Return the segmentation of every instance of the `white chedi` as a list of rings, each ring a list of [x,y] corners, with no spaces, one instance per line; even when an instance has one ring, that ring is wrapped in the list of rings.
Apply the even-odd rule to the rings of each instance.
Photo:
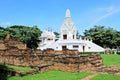
[[[70,32],[72,32],[72,34],[76,34],[77,32],[77,31],[73,22],[71,19],[70,10],[68,8],[66,11],[66,15],[65,20],[62,25],[61,28],[61,33],[65,33],[63,34]]]
[[[65,19],[61,27],[61,34],[60,32],[61,36],[61,39],[63,39],[63,35],[67,35],[68,39],[76,39],[76,37],[77,31],[73,21],[71,19],[70,10],[68,9],[67,8],[66,13]],[[74,37],[73,38],[73,36],[74,36]]]
[[[71,19],[70,10],[68,9],[67,8],[66,13],[65,19],[61,27],[60,34],[60,36],[57,41],[55,40],[56,38],[55,34],[52,32],[48,31],[44,31],[41,35],[42,42],[40,44],[38,48],[39,49],[43,50],[49,48],[51,48],[55,50],[59,50],[58,51],[66,49],[77,50],[80,52],[104,52],[105,49],[96,44],[89,40],[85,38],[86,39],[81,39],[81,36],[80,39],[78,39],[76,38],[77,30],[75,26],[73,21]]]

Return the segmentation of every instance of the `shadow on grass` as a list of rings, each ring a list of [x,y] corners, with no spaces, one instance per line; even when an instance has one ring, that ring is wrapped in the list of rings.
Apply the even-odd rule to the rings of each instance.
[[[0,64],[0,80],[7,80],[8,78],[9,77],[11,76],[7,73],[9,72],[7,72],[3,69],[8,69],[4,64]]]

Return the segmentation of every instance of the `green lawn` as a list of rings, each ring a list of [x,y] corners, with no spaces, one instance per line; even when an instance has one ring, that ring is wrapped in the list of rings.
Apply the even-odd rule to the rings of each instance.
[[[4,65],[5,64],[0,64],[0,68],[5,68],[15,70],[23,72],[31,71],[35,69],[33,69],[28,67],[22,67],[14,66],[6,64]]]
[[[40,73],[28,76],[20,77],[9,77],[8,80],[79,80],[91,74],[92,73],[84,72],[79,72],[73,73],[69,72],[57,71],[50,71],[48,72]]]
[[[104,54],[100,55],[102,56],[103,60],[105,66],[109,66],[113,64],[118,65],[116,66],[120,66],[120,55],[115,54],[117,55],[113,54],[105,55],[107,54]]]
[[[89,80],[120,80],[120,76],[116,75],[108,74],[99,74],[97,75],[93,78]]]

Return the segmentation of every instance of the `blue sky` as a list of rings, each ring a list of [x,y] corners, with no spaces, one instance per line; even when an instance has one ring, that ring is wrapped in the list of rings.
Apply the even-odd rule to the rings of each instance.
[[[5,27],[13,25],[21,25],[30,26],[37,25],[42,30],[46,30],[49,28],[50,28],[54,31],[60,32],[60,28],[65,18],[65,13],[67,8],[69,8],[71,12],[71,16],[73,21],[74,22],[77,29],[80,34],[83,34],[84,30],[92,28],[95,25],[100,25],[108,27],[112,27],[112,28],[117,30],[120,31],[120,0],[0,0],[0,25]]]

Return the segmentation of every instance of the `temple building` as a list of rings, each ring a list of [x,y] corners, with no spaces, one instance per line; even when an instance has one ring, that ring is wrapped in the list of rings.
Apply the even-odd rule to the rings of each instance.
[[[94,43],[90,40],[86,39],[87,38],[83,39],[79,38],[79,39],[76,38],[77,30],[75,26],[73,21],[71,19],[70,10],[68,9],[67,8],[66,13],[65,20],[62,25],[60,31],[60,36],[58,40],[56,42],[56,37],[54,33],[50,31],[46,31],[41,34],[41,37],[42,41],[39,45],[38,49],[44,50],[43,49],[51,48],[55,50],[60,50],[58,51],[65,49],[78,50],[80,52],[104,52],[105,49]]]

